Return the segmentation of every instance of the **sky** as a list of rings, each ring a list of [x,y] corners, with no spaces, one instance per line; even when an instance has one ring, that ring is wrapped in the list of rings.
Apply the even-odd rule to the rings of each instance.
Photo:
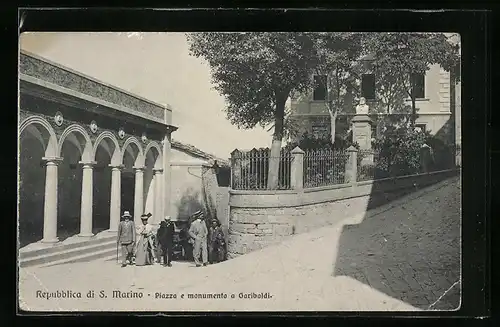
[[[173,139],[196,146],[201,150],[223,158],[229,158],[230,154],[235,148],[246,149],[271,146],[271,133],[260,127],[249,130],[241,130],[229,123],[223,110],[225,106],[224,99],[212,88],[209,65],[202,60],[189,55],[188,45],[184,33],[92,33],[86,32],[76,33],[60,32],[54,33],[22,33],[20,40],[20,48],[37,55],[158,103],[173,106],[172,124],[180,128],[173,135]]]

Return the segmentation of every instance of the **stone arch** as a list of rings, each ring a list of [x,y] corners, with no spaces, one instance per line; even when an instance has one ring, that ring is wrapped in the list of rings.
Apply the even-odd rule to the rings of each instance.
[[[144,155],[142,147],[140,143],[136,137],[130,136],[124,143],[122,147],[121,154],[121,163],[124,163],[124,158],[126,153],[128,153],[132,155],[135,159],[135,165],[138,166],[143,166],[144,164]],[[137,150],[137,154],[133,153],[133,151],[130,146],[131,145],[135,145]]]
[[[122,210],[127,210],[132,212],[135,219],[136,223],[140,223],[139,215],[143,213],[143,204],[137,204],[136,200],[139,196],[135,193],[139,186],[137,183],[137,171],[135,171],[133,167],[144,168],[144,158],[142,146],[138,139],[132,136],[125,140],[121,152],[121,163],[123,167],[121,176],[122,180],[121,196]],[[136,208],[137,205],[142,206]],[[142,179],[140,183],[143,183]],[[140,188],[142,191],[142,186]]]
[[[93,158],[92,153],[93,146],[89,135],[85,128],[77,124],[72,124],[64,130],[59,139],[58,148],[58,156],[63,158],[62,162],[58,165],[58,183],[57,202],[58,206],[57,211],[58,218],[57,234],[60,240],[73,236],[82,231],[82,194],[88,195],[88,190],[83,190],[84,181],[83,176],[84,171],[83,166],[79,165],[79,162],[92,162]],[[93,174],[89,175],[93,178]]]
[[[93,232],[100,232],[116,226],[117,222],[111,226],[110,216],[112,214],[110,205],[111,201],[112,185],[112,168],[108,166],[116,167],[121,165],[121,152],[118,140],[112,132],[108,131],[104,131],[97,136],[93,146],[92,159],[95,163],[93,174],[93,183],[92,187],[93,197],[93,205],[92,220]],[[115,217],[120,213],[113,213]]]
[[[154,213],[153,221],[159,221],[159,217],[155,215],[161,215],[160,210],[161,203],[160,198],[161,190],[163,186],[163,182],[161,178],[155,178],[155,169],[162,169],[163,167],[162,153],[161,148],[158,143],[154,141],[150,141],[145,148],[144,157],[143,189],[144,193],[143,195],[145,212],[150,212]]]
[[[66,128],[59,139],[58,148],[57,154],[62,157],[62,148],[65,141],[67,139],[71,142],[80,150],[81,156],[82,161],[89,161],[93,160],[93,150],[92,143],[90,137],[85,129],[81,126],[77,124],[72,124]],[[76,136],[79,135],[80,137]]]
[[[39,241],[44,237],[44,210],[46,187],[46,168],[43,162],[44,157],[57,157],[57,138],[55,132],[50,124],[47,120],[40,116],[33,115],[26,118],[19,124],[18,133],[18,213],[19,239],[20,247],[24,247],[28,244]]]
[[[34,136],[41,142],[44,148],[46,157],[53,157],[57,156],[59,152],[58,149],[57,138],[53,128],[47,120],[40,116],[30,116],[21,123],[19,127],[19,139],[25,130],[30,132]],[[40,126],[42,130],[39,129]]]
[[[145,162],[149,154],[151,151],[155,159],[154,165],[153,169],[162,169],[163,167],[163,154],[160,146],[156,141],[152,141],[148,143],[144,152],[144,156]]]
[[[98,136],[94,144],[92,151],[92,160],[96,161],[95,160],[97,151],[100,145],[107,151],[110,156],[112,165],[118,165],[122,163],[122,156],[118,140],[117,139],[114,134],[108,131],[104,131]],[[114,149],[111,149],[109,145],[105,140],[111,141],[114,146]]]

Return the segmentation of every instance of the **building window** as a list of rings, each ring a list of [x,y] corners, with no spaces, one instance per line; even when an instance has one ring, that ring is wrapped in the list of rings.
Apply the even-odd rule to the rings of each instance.
[[[375,75],[373,74],[363,74],[362,77],[361,85],[361,89],[362,97],[363,97],[368,100],[374,100],[375,98]]]
[[[325,75],[315,75],[314,78],[314,83],[313,100],[320,100],[325,101],[327,97],[327,76]]]
[[[426,124],[416,124],[415,126],[415,130],[420,131],[425,133],[426,131]]]
[[[425,74],[413,74],[412,77],[412,82],[414,89],[414,94],[416,99],[421,99],[425,98]]]
[[[312,135],[316,138],[322,139],[326,139],[328,137],[329,131],[327,126],[323,125],[315,125],[317,126],[312,126]]]

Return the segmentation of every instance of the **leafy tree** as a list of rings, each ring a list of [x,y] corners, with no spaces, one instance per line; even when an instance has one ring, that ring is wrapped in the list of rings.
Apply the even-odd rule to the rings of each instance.
[[[401,86],[411,99],[411,123],[413,127],[416,119],[416,101],[415,74],[424,74],[434,64],[438,64],[445,70],[449,72],[453,72],[457,69],[459,60],[459,50],[458,45],[451,42],[445,34],[441,33],[365,33],[363,42],[366,52],[374,56],[373,66],[376,71],[383,74],[386,81],[392,85]]]
[[[284,135],[285,103],[293,92],[305,92],[310,84],[310,77],[316,63],[314,59],[314,45],[310,33],[259,33],[255,32],[235,33],[227,33],[210,32],[206,33],[188,33],[188,40],[190,47],[190,53],[195,56],[204,58],[208,63],[211,69],[212,80],[217,91],[225,97],[227,105],[225,109],[231,123],[241,128],[250,129],[259,124],[264,127],[274,122],[274,130],[271,151],[267,187],[275,190],[278,186],[279,158],[282,140]]]

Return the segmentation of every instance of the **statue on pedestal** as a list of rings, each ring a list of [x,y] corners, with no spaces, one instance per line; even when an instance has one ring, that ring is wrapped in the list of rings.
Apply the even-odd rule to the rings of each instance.
[[[368,115],[369,106],[366,103],[366,99],[363,97],[361,97],[359,101],[359,103],[356,107],[356,115]]]

